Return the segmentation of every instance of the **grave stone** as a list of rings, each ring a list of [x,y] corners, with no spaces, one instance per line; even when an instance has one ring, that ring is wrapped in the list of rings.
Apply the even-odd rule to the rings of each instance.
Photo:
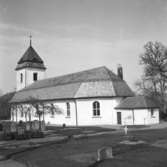
[[[13,122],[11,122],[10,129],[11,132],[13,133],[17,131],[17,124]]]
[[[41,130],[44,131],[45,131],[45,122],[43,120],[41,123]]]
[[[24,133],[24,128],[22,126],[18,126],[17,131],[18,136],[19,135],[23,135]]]
[[[3,122],[3,133],[7,134],[10,133],[11,129],[10,126],[10,122]]]
[[[39,130],[39,121],[36,120],[32,122],[32,129],[35,131]]]
[[[26,126],[26,131],[30,131],[30,122],[27,122],[25,126]]]
[[[112,159],[113,157],[112,147],[104,147],[97,150],[97,161],[99,161],[107,159]]]

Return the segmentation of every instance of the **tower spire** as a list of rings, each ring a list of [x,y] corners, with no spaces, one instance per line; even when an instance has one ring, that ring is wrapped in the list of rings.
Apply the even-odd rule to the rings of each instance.
[[[32,44],[32,37],[31,33],[29,37],[30,39],[30,47]]]

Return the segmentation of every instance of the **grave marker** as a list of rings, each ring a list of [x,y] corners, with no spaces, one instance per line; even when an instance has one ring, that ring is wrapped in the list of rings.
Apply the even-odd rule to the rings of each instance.
[[[105,160],[106,159],[112,159],[113,158],[113,154],[112,147],[104,147],[97,150],[97,161]]]

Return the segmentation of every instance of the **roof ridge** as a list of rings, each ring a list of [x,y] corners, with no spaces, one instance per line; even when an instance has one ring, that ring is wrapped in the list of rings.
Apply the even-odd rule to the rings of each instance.
[[[104,66],[101,66],[93,68],[90,69],[77,72],[70,73],[62,75],[60,75],[55,77],[51,77],[50,79],[57,78],[58,77],[62,77],[75,74],[78,74],[90,71],[95,70],[102,68],[107,68]],[[49,79],[50,78],[48,78],[48,79]]]

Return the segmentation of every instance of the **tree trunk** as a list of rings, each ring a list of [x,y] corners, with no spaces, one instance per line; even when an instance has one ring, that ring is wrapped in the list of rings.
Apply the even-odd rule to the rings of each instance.
[[[29,122],[31,122],[31,110],[29,110]]]
[[[27,122],[27,112],[25,112],[25,122]]]
[[[45,114],[43,110],[43,120],[45,123]]]
[[[41,114],[40,113],[38,114],[39,118],[39,130],[40,132],[42,128],[41,127]]]

